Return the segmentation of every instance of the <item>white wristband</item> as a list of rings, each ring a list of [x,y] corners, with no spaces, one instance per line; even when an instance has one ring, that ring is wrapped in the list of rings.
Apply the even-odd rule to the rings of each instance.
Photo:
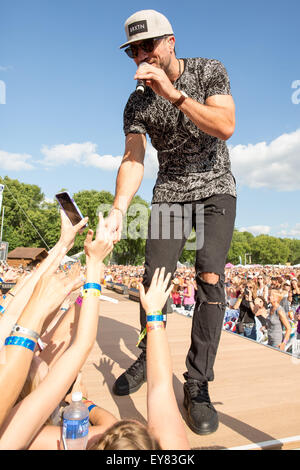
[[[31,337],[38,341],[39,338],[39,334],[34,331],[30,329],[28,329],[19,325],[15,324],[12,330],[11,334],[16,333],[20,333]]]

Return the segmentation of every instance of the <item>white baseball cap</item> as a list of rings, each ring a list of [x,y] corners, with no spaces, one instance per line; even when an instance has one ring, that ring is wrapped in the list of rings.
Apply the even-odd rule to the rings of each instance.
[[[127,38],[127,42],[121,45],[120,49],[125,47],[130,44],[137,41],[158,37],[166,35],[174,35],[173,30],[171,25],[167,18],[162,14],[154,10],[142,10],[135,13],[129,17],[126,21],[124,25]]]

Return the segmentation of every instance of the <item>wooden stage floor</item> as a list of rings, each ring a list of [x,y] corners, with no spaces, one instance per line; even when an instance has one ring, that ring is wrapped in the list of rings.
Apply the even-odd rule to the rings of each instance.
[[[220,424],[216,433],[206,436],[200,436],[194,433],[186,426],[189,441],[192,449],[230,449],[234,447],[247,446],[254,447],[253,444],[266,443],[266,447],[273,445],[280,449],[300,448],[300,361],[285,354],[223,330],[215,366],[215,379],[209,386],[211,399],[219,414]],[[126,296],[104,289],[102,293],[119,300],[117,304],[101,300],[101,312],[96,343],[83,369],[83,379],[91,399],[120,418],[133,418],[145,423],[146,417],[146,383],[131,396],[119,397],[112,394],[112,386],[115,380],[136,358],[140,352],[136,345],[139,332],[139,305]],[[167,330],[173,363],[174,379],[174,389],[182,416],[185,421],[185,410],[183,406],[183,374],[185,370],[185,357],[189,347],[192,319],[178,314],[174,313],[168,316],[168,325]],[[291,443],[274,442],[290,437]]]

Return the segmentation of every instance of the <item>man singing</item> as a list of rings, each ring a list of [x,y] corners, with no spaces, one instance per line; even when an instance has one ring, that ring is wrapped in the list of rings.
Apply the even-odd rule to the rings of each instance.
[[[144,93],[135,92],[131,94],[124,110],[124,130],[126,137],[125,153],[118,172],[113,210],[105,221],[115,235],[115,242],[121,239],[122,219],[143,178],[145,149],[147,133],[158,154],[159,170],[154,188],[145,257],[145,270],[143,281],[145,288],[149,287],[155,268],[164,266],[167,272],[174,274],[180,256],[189,235],[183,229],[181,238],[175,235],[178,218],[189,219],[190,229],[194,228],[197,236],[197,244],[195,264],[197,289],[191,336],[191,344],[187,355],[184,390],[184,404],[190,429],[199,434],[210,434],[218,429],[218,415],[211,402],[208,390],[208,382],[214,379],[213,368],[221,333],[225,309],[224,268],[233,233],[236,208],[236,195],[235,180],[232,173],[226,140],[232,136],[235,126],[235,106],[231,95],[229,78],[224,67],[219,61],[201,58],[176,58],[175,39],[171,25],[165,16],[154,10],[141,10],[129,17],[125,23],[127,42],[120,46],[138,67],[134,78],[143,81],[145,86]],[[113,388],[115,395],[126,395],[136,391],[146,380],[146,337],[139,343],[142,351],[139,357],[116,381]],[[168,238],[162,236],[164,217],[157,217],[160,209],[170,207],[168,220],[171,230]],[[140,312],[141,332],[146,326],[146,316],[141,307]],[[159,236],[151,236],[154,230]]]

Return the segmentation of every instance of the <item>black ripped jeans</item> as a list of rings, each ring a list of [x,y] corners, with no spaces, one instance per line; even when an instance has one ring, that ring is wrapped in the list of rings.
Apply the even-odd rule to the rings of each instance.
[[[213,368],[219,343],[225,310],[224,271],[227,255],[232,239],[236,210],[236,198],[226,194],[220,194],[190,203],[179,203],[175,204],[167,203],[153,204],[149,221],[145,257],[145,270],[143,281],[144,287],[149,287],[156,267],[166,267],[166,273],[171,272],[172,276],[176,270],[178,261],[191,231],[194,227],[196,234],[196,242],[188,242],[188,248],[196,250],[195,266],[197,287],[196,298],[191,334],[191,343],[186,360],[187,372],[183,375],[186,379],[190,378],[200,381],[212,381],[214,377]],[[206,282],[200,277],[203,272],[219,274],[219,281],[214,285]],[[141,331],[146,327],[146,313],[140,305],[140,313]],[[146,337],[140,344],[141,349],[146,349]],[[166,305],[162,311],[166,314]]]

